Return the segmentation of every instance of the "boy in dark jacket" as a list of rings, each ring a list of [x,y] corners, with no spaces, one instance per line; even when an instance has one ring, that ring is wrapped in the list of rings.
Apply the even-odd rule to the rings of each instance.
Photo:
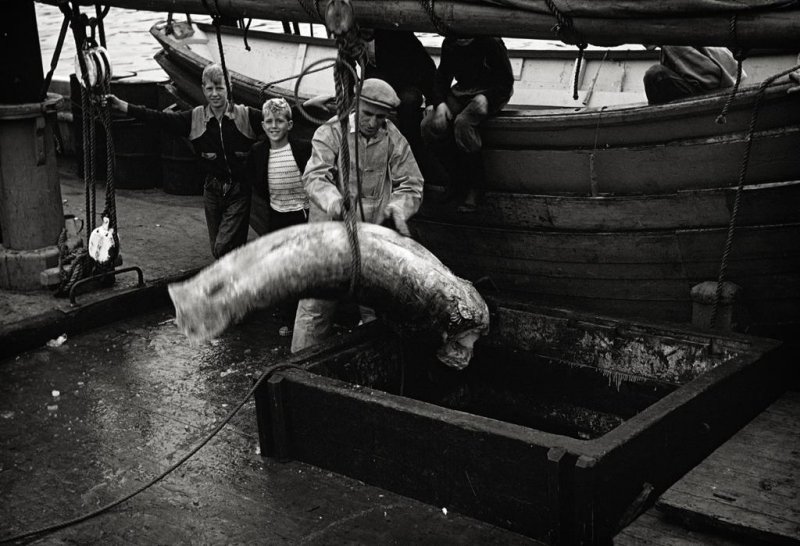
[[[459,184],[466,187],[466,196],[459,210],[463,212],[474,211],[483,183],[483,164],[480,153],[482,142],[478,127],[486,118],[499,112],[513,94],[513,74],[507,50],[502,40],[496,37],[463,37],[447,36],[443,42],[440,62],[436,72],[432,93],[431,108],[421,126],[423,140],[430,146],[445,147],[454,140],[455,148],[455,158],[452,164],[451,179],[455,178]]]
[[[202,76],[202,88],[208,104],[183,112],[163,112],[128,103],[112,95],[105,96],[111,107],[126,113],[132,117],[157,124],[163,130],[189,139],[199,157],[201,169],[205,172],[204,195],[204,206],[212,254],[216,259],[246,242],[251,201],[251,189],[244,176],[245,160],[250,149],[261,132],[261,113],[254,109],[231,103],[228,99],[223,70],[219,64],[210,64],[204,70]]]
[[[263,120],[262,125],[268,139],[253,145],[247,160],[246,169],[246,177],[253,190],[250,217],[250,225],[259,236],[288,226],[306,222],[308,217],[308,199],[302,181],[303,172],[310,155],[310,145],[292,141],[289,136],[293,125],[291,108],[284,98],[275,98],[266,100],[262,108]]]

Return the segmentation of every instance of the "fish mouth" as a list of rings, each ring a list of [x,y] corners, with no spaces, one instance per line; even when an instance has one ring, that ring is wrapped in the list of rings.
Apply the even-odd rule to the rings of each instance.
[[[472,359],[474,343],[479,339],[482,334],[482,328],[473,328],[445,338],[443,343],[437,351],[436,356],[438,360],[447,366],[460,370],[466,368]]]

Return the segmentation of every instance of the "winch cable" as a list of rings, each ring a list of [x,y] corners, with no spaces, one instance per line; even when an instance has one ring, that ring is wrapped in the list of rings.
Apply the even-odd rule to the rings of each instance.
[[[767,88],[777,80],[794,72],[800,70],[800,64],[774,75],[762,81],[757,92],[748,128],[745,148],[740,169],[738,183],[727,232],[726,239],[719,270],[716,288],[713,299],[712,313],[710,321],[711,328],[715,326],[718,314],[718,309],[726,276],[740,204],[750,160],[755,129],[762,100]]]
[[[743,61],[745,60],[747,52],[745,49],[738,46],[737,29],[737,14],[731,15],[729,30],[733,46],[732,50],[737,63],[737,73],[735,82],[731,92],[728,96],[721,112],[715,120],[717,124],[725,124],[727,120],[727,114],[730,107],[738,92],[742,78],[743,72]]]
[[[86,521],[107,512],[155,485],[182,465],[213,439],[221,430],[236,415],[264,381],[268,379],[278,372],[292,369],[306,371],[303,367],[292,364],[275,364],[265,370],[242,399],[222,421],[203,437],[198,444],[157,476],[128,494],[86,514],[58,523],[39,528],[31,531],[27,531],[11,537],[0,538],[0,544],[9,543],[39,536],[57,531]]]

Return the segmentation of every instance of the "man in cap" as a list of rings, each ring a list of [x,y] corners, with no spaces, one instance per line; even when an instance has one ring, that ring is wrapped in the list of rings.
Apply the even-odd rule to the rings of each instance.
[[[350,114],[350,131],[347,136],[350,152],[349,194],[358,219],[378,224],[390,221],[401,234],[408,235],[406,222],[418,209],[422,201],[423,179],[407,141],[388,117],[400,105],[400,99],[389,84],[373,77],[363,82],[359,106],[359,126],[355,128],[355,114]],[[316,130],[312,140],[312,152],[303,176],[303,182],[310,201],[309,222],[342,219],[344,208],[343,196],[338,185],[337,164],[342,136],[341,125],[333,118]],[[332,318],[339,303],[333,300],[305,299],[299,302],[295,322],[291,350],[295,352],[318,343],[331,334]],[[361,175],[361,195],[358,195],[357,170],[354,157],[357,145]],[[374,319],[374,311],[361,307],[362,322]]]

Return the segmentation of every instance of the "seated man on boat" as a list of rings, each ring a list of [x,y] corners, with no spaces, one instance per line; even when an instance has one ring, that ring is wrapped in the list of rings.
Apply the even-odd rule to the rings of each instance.
[[[737,62],[728,48],[721,47],[661,46],[661,63],[649,68],[643,77],[645,90],[649,104],[661,104],[730,87],[735,84],[737,75]],[[645,46],[650,49],[656,46]],[[743,73],[742,78],[747,76]]]
[[[502,40],[496,37],[464,37],[448,36],[443,40],[441,58],[436,74],[432,94],[431,108],[422,121],[422,137],[428,145],[435,146],[444,154],[448,149],[455,156],[449,162],[451,189],[459,185],[467,192],[460,211],[467,212],[475,210],[478,198],[483,189],[484,175],[481,154],[482,142],[478,127],[486,118],[499,112],[507,103],[513,93],[514,78],[507,50]]]
[[[180,112],[164,112],[128,103],[112,95],[105,95],[112,108],[126,113],[132,117],[156,124],[163,130],[189,139],[199,157],[201,168],[205,172],[204,193],[205,214],[212,254],[216,259],[247,242],[251,201],[251,188],[244,174],[246,158],[251,147],[262,133],[262,113],[255,109],[229,102],[223,68],[218,64],[209,64],[203,71],[201,80],[203,92],[208,102],[207,106],[198,106],[191,110]]]
[[[259,236],[288,226],[306,222],[308,217],[308,198],[302,183],[302,175],[310,155],[310,146],[294,140],[290,137],[293,124],[291,107],[284,98],[272,98],[265,101],[262,108],[263,120],[262,125],[268,139],[254,143],[247,159],[246,176],[253,192],[250,216],[250,225]]]
[[[400,99],[389,84],[379,79],[367,79],[363,83],[359,108],[359,128],[354,125],[354,115],[350,114],[350,132],[347,136],[352,164],[356,145],[359,150],[359,159],[362,175],[360,196],[356,168],[350,168],[348,185],[351,202],[345,205],[337,177],[338,158],[342,136],[340,124],[335,122],[326,123],[317,129],[312,140],[312,152],[303,176],[304,185],[310,200],[310,222],[342,220],[345,206],[355,208],[357,219],[376,224],[389,220],[400,233],[408,235],[407,220],[418,211],[422,199],[423,179],[407,140],[387,117],[400,105]],[[298,303],[291,348],[295,352],[319,343],[332,333],[332,319],[339,303],[335,300],[303,299]],[[374,312],[369,308],[361,307],[362,323],[374,319]]]
[[[409,143],[416,159],[427,179],[427,155],[421,139],[420,126],[422,120],[423,100],[429,104],[432,99],[432,92],[436,66],[433,60],[415,34],[411,31],[375,29],[370,32],[372,40],[368,42],[368,59],[365,72],[365,78],[377,78],[389,83],[398,95],[400,102],[396,113],[397,127]]]

